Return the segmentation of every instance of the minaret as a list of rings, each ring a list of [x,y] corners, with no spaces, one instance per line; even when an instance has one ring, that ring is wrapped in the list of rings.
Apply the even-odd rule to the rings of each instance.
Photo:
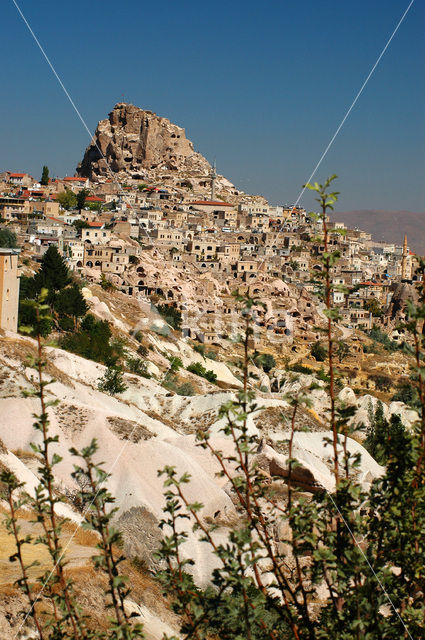
[[[402,281],[406,279],[407,265],[407,235],[404,236],[403,249],[402,256],[401,275],[401,279]]]
[[[211,185],[211,201],[215,201],[216,197],[215,186],[215,182],[217,177],[216,168],[216,162],[215,159],[210,173]]]

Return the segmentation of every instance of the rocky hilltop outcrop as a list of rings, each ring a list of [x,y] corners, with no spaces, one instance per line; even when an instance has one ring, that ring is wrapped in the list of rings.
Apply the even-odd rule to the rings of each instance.
[[[142,179],[150,177],[150,171],[159,169],[181,173],[208,176],[212,168],[203,156],[195,151],[192,142],[186,138],[185,130],[171,122],[167,118],[161,117],[152,112],[127,103],[117,103],[107,119],[101,120],[98,124],[93,138],[86,150],[83,159],[77,168],[77,174],[93,180],[110,177],[111,170],[120,177],[129,177],[135,179]]]

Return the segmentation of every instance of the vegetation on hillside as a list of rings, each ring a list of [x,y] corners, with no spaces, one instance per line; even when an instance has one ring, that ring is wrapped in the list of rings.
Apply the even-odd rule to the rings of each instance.
[[[4,229],[0,229],[0,248],[17,248],[17,238],[15,233],[6,228],[2,228]]]
[[[256,462],[265,444],[250,430],[250,419],[259,408],[250,386],[250,351],[257,300],[236,295],[245,329],[240,342],[243,350],[243,388],[221,407],[222,435],[234,445],[230,454],[214,447],[209,429],[202,426],[197,435],[198,445],[212,454],[240,516],[225,540],[203,514],[203,505],[188,498],[189,475],[166,465],[160,473],[164,478],[165,505],[161,526],[163,536],[158,555],[161,567],[155,573],[174,612],[179,615],[181,637],[199,640],[319,640],[333,638],[341,640],[423,638],[425,634],[425,570],[422,551],[425,526],[425,394],[424,346],[425,288],[423,281],[418,284],[419,303],[409,305],[405,328],[413,338],[414,356],[412,383],[419,399],[419,418],[409,431],[395,419],[387,423],[379,403],[372,414],[366,444],[386,468],[367,490],[358,474],[360,455],[349,453],[350,421],[354,409],[338,401],[335,360],[338,347],[333,330],[340,313],[333,305],[332,267],[340,256],[328,246],[327,217],[339,195],[331,189],[334,175],[323,184],[305,185],[316,194],[321,210],[323,254],[319,276],[327,323],[324,335],[326,362],[325,379],[329,402],[329,436],[326,442],[336,487],[331,491],[319,486],[309,495],[300,482],[300,466],[294,455],[299,411],[309,407],[314,384],[285,397],[292,411],[284,428],[289,434],[284,444],[287,452],[286,473],[273,475]],[[108,585],[104,598],[112,614],[106,631],[92,627],[90,618],[76,599],[73,579],[66,573],[61,538],[61,526],[54,507],[64,499],[55,491],[54,470],[61,458],[50,451],[57,438],[50,436],[41,330],[44,322],[51,321],[52,294],[43,289],[32,299],[35,324],[26,330],[37,337],[38,353],[32,364],[38,375],[33,392],[40,402],[40,412],[34,425],[38,438],[33,447],[40,460],[36,496],[27,495],[14,474],[6,470],[0,474],[10,508],[6,522],[17,549],[12,559],[20,565],[21,577],[18,584],[28,600],[27,613],[33,618],[35,634],[40,640],[65,639],[131,640],[144,637],[142,627],[129,614],[124,601],[131,596],[131,587],[120,572],[123,559],[121,534],[113,528],[114,500],[106,488],[107,473],[95,461],[97,449],[96,440],[81,451],[70,450],[78,461],[73,476],[80,486],[84,525],[100,536],[93,563]],[[36,542],[45,546],[51,558],[51,571],[40,575],[36,585],[29,579],[21,548],[36,541],[18,530],[16,511],[23,506],[31,509],[44,531]],[[189,525],[218,560],[208,587],[196,585],[190,570],[195,561],[182,553]],[[89,316],[81,324],[82,331],[107,331]],[[175,374],[181,363],[170,362],[170,373]],[[418,272],[425,278],[425,261]]]

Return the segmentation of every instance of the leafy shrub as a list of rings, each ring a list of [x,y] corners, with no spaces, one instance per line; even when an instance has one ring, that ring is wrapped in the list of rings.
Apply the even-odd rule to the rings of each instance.
[[[205,359],[206,355],[206,349],[204,344],[194,344],[193,347],[194,351],[198,353],[204,357]]]
[[[172,356],[170,357],[169,358],[170,366],[170,370],[173,372],[177,372],[179,369],[183,367],[183,363],[181,359],[177,356]]]
[[[183,396],[194,396],[196,393],[194,388],[192,384],[187,382],[177,386],[176,391],[177,394]]]
[[[173,371],[168,371],[163,381],[162,386],[167,389],[174,392],[179,395],[184,396],[192,396],[196,394],[196,392],[192,384],[188,382],[180,383],[178,378]]]
[[[200,363],[191,363],[187,368],[188,371],[206,379],[210,382],[215,384],[217,380],[217,375],[212,371],[207,369]]]
[[[375,374],[377,375],[371,375],[370,378],[375,384],[376,389],[384,392],[389,391],[392,385],[392,379],[389,377],[385,375],[379,374]]]
[[[164,304],[156,305],[157,312],[163,317],[166,322],[176,330],[181,330],[182,315],[180,310],[173,306]]]
[[[17,238],[16,234],[8,229],[0,229],[0,248],[17,248]]]
[[[109,362],[115,355],[110,343],[110,339],[112,334],[108,321],[97,320],[93,315],[89,314],[83,320],[79,330],[70,335],[64,337],[61,341],[61,347],[88,359],[103,363]]]
[[[414,409],[420,409],[420,400],[418,391],[417,386],[407,381],[403,381],[398,384],[397,389],[393,396],[392,396],[391,400],[396,401],[400,401]]]
[[[146,357],[148,353],[149,349],[145,346],[141,344],[141,346],[140,344],[137,350],[137,353],[143,357]]]
[[[254,362],[257,366],[262,368],[264,372],[268,373],[276,366],[276,362],[272,354],[264,353],[258,353],[256,352],[253,357]]]
[[[368,343],[363,344],[363,352],[366,353],[378,354],[381,352],[381,348],[375,340],[372,341],[372,342],[368,344]]]
[[[151,374],[148,373],[146,361],[139,358],[128,358],[126,364],[128,369],[133,373],[140,376],[147,378],[151,378]]]
[[[400,345],[395,341],[391,340],[389,336],[385,333],[378,327],[375,324],[368,333],[369,337],[373,340],[380,343],[387,351],[393,352],[399,349]]]
[[[116,290],[116,286],[113,283],[113,282],[106,278],[104,273],[102,273],[101,276],[101,280],[100,285],[103,290],[107,291],[111,291]]]
[[[299,373],[311,375],[314,373],[312,369],[303,365],[300,363],[296,363],[288,367],[288,370],[291,371]]]

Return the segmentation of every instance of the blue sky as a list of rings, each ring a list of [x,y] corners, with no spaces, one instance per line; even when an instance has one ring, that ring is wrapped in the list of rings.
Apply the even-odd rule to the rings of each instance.
[[[91,130],[122,99],[158,113],[185,127],[187,135],[211,162],[216,157],[218,170],[247,192],[264,194],[272,203],[294,202],[407,5],[409,0],[320,0],[254,2],[250,0],[204,3],[192,0],[165,0],[161,2],[80,0],[64,3],[51,0],[17,0]],[[338,209],[381,209],[425,211],[425,84],[423,80],[425,57],[425,5],[416,0],[317,174],[317,180],[332,172],[338,173],[341,196]],[[0,103],[0,169],[27,170],[38,178],[43,164],[48,164],[52,175],[72,175],[88,143],[88,136],[21,19],[11,0],[3,0],[0,17],[0,40],[3,51],[0,75],[3,97]],[[307,193],[300,204],[311,208],[311,196]]]

